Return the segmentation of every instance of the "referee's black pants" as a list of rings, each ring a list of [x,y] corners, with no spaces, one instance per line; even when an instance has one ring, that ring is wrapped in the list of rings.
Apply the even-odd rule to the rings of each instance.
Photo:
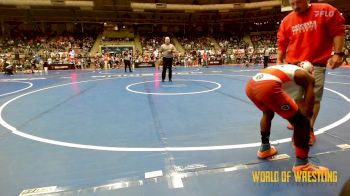
[[[131,64],[130,60],[124,60],[125,69],[125,73],[127,71],[127,67],[128,67],[130,72],[132,72],[131,68]]]
[[[264,68],[268,67],[269,56],[264,56],[263,62],[264,60],[263,64],[264,62]]]
[[[164,81],[166,76],[166,70],[169,69],[169,81],[172,81],[172,68],[173,58],[167,58],[163,57],[163,64],[162,77],[162,81]]]

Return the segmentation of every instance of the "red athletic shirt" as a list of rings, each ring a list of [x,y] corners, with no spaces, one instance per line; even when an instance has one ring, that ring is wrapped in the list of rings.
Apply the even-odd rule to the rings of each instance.
[[[314,64],[317,63],[326,64],[331,54],[333,46],[333,38],[336,36],[340,36],[345,34],[345,19],[335,7],[325,3],[316,3],[311,5],[305,13],[299,14],[293,11],[286,16],[282,21],[277,35],[278,41],[277,40],[278,49],[282,51],[287,51],[286,58],[287,63],[293,63],[306,60]]]

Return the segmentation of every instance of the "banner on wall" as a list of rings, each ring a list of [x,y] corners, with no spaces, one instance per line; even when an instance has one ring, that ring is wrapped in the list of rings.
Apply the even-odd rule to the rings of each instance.
[[[48,66],[48,70],[68,70],[75,69],[75,65],[73,64],[51,64],[49,65]]]
[[[208,65],[222,65],[222,60],[221,59],[219,60],[210,60],[208,61]]]
[[[135,68],[142,68],[151,67],[155,67],[155,63],[153,62],[138,62],[140,63],[135,63]]]
[[[108,53],[121,54],[125,51],[132,51],[133,49],[133,47],[131,46],[101,46],[101,52],[104,53]]]

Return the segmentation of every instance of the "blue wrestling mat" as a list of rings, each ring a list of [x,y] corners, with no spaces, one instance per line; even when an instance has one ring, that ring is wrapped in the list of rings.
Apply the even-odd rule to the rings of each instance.
[[[350,176],[349,164],[350,160],[350,69],[342,68],[327,71],[324,98],[315,127],[318,140],[310,151],[314,164],[327,166],[333,172],[327,182],[313,182],[308,178],[297,183],[295,177],[287,178],[294,162],[294,150],[290,144],[291,131],[286,129],[287,122],[276,115],[273,121],[270,139],[280,152],[273,160],[260,160],[255,156],[260,144],[259,124],[261,113],[245,95],[245,84],[262,66],[255,66],[244,68],[233,66],[212,66],[208,68],[189,68],[179,67],[173,70],[173,82],[161,82],[161,72],[152,68],[140,68],[131,73],[126,73],[122,70],[98,70],[52,71],[28,75],[0,76],[0,174],[0,191],[1,195],[161,195],[193,196],[198,195],[212,196],[217,195],[338,195],[344,183]],[[260,175],[259,171],[267,171],[261,178],[254,175]]]

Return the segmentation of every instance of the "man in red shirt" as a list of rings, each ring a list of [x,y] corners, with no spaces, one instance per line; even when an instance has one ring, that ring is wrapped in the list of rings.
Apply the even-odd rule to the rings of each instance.
[[[329,4],[321,3],[308,4],[306,0],[288,0],[293,10],[282,21],[277,36],[278,40],[277,43],[278,47],[277,56],[277,64],[285,63],[296,64],[299,62],[307,60],[315,66],[315,102],[313,110],[313,115],[311,119],[311,127],[313,128],[316,119],[320,109],[320,103],[323,93],[326,67],[328,66],[334,69],[340,66],[344,60],[343,45],[344,47],[345,20],[341,13],[335,8]],[[303,92],[300,88],[297,90],[293,90],[293,92],[288,92],[296,101],[301,108],[302,106]],[[311,129],[310,136],[311,136],[310,145],[312,145],[316,139],[313,133],[313,129]],[[334,49],[334,54],[332,57],[331,55]],[[290,124],[288,128],[292,128]]]

